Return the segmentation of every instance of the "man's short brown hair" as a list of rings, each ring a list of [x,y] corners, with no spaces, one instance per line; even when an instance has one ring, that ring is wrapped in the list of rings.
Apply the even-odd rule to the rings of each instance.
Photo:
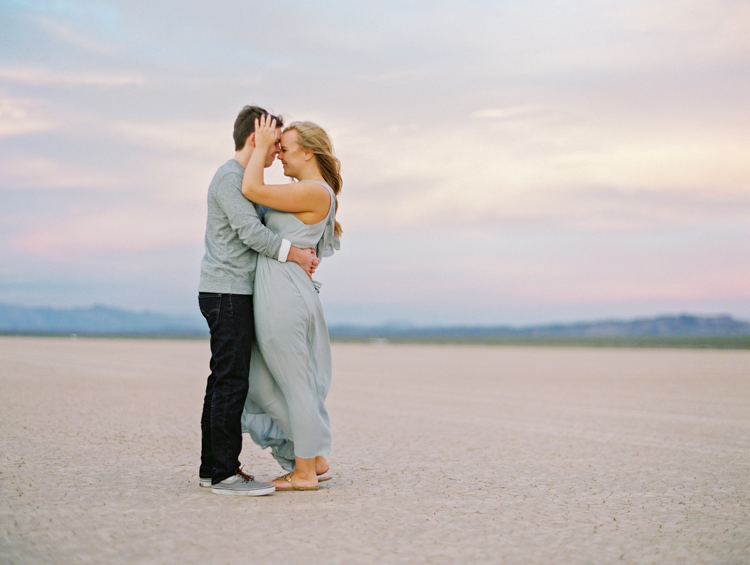
[[[265,115],[271,115],[272,118],[276,119],[277,127],[283,127],[283,117],[272,115],[264,109],[257,106],[246,105],[240,112],[237,117],[235,122],[233,135],[235,144],[235,150],[239,151],[243,149],[247,139],[255,130],[255,119]]]

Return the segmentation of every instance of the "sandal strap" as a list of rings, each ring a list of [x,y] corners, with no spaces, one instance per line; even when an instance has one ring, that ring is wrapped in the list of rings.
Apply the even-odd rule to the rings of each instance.
[[[290,472],[286,474],[273,479],[275,481],[281,480],[285,480],[291,484],[292,483],[292,479],[291,479],[293,472]]]

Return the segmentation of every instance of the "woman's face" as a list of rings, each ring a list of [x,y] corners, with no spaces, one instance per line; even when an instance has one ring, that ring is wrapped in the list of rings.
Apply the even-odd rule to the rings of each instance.
[[[297,178],[297,174],[305,161],[305,156],[306,152],[301,148],[298,142],[299,133],[295,130],[288,130],[281,136],[280,147],[278,158],[282,163],[285,176]]]
[[[275,159],[279,152],[279,143],[281,135],[281,128],[277,128],[276,133],[276,140],[273,145],[269,147],[264,166],[266,167],[270,167]]]

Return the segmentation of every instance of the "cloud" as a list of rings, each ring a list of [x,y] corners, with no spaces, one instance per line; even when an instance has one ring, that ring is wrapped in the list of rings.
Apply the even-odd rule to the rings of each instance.
[[[194,257],[169,255],[168,246],[201,247],[206,188],[217,167],[232,155],[231,125],[244,102],[271,106],[294,119],[313,119],[329,130],[343,164],[344,186],[339,217],[344,228],[343,251],[322,269],[329,305],[354,304],[370,295],[377,312],[432,312],[439,303],[457,320],[467,312],[499,319],[517,303],[547,305],[645,301],[664,302],[670,291],[684,303],[692,297],[743,297],[736,284],[747,284],[750,163],[747,62],[750,51],[748,3],[662,0],[623,3],[555,2],[382,3],[377,6],[328,2],[273,4],[123,1],[16,2],[0,26],[0,47],[8,56],[0,68],[0,182],[7,198],[2,232],[10,264],[34,256],[39,274],[53,258],[72,272],[113,250],[157,269],[183,261],[182,271],[195,273]],[[277,168],[267,178],[282,181]]]
[[[21,229],[8,237],[7,244],[12,250],[44,257],[78,257],[100,252],[130,250],[145,250],[161,248],[188,243],[195,244],[202,241],[202,229],[205,219],[199,211],[176,206],[169,208],[154,209],[137,203],[113,208],[81,210],[65,216],[48,215],[35,219],[33,228]]]
[[[717,223],[706,229],[695,230],[667,227],[657,234],[599,233],[577,233],[566,230],[519,229],[515,226],[499,226],[494,231],[480,230],[473,234],[449,224],[447,229],[408,229],[363,233],[355,228],[343,234],[341,255],[323,262],[318,274],[324,282],[322,298],[328,305],[346,304],[358,311],[366,304],[381,304],[377,318],[426,319],[433,323],[447,320],[484,320],[484,324],[513,319],[527,323],[532,313],[535,319],[549,322],[555,312],[565,312],[564,319],[591,318],[609,315],[630,316],[637,312],[650,314],[682,308],[711,312],[711,306],[733,304],[732,311],[750,313],[750,273],[745,266],[750,260],[747,227]],[[737,241],[732,249],[719,250],[718,241]]]
[[[0,157],[0,177],[2,181],[0,189],[24,189],[53,188],[57,189],[114,187],[120,184],[119,179],[105,171],[98,171],[88,163],[80,163],[63,162],[41,155],[13,154]]]
[[[698,126],[691,131],[677,130],[652,121],[624,123],[598,122],[592,118],[570,116],[563,110],[540,113],[504,110],[495,112],[482,111],[482,116],[508,115],[508,119],[446,123],[442,126],[387,128],[365,134],[355,130],[337,139],[346,187],[341,197],[342,211],[350,222],[362,227],[428,225],[444,222],[472,222],[479,218],[513,219],[517,221],[555,218],[555,224],[577,229],[649,229],[661,222],[699,222],[702,215],[714,213],[718,207],[704,205],[727,199],[745,203],[750,172],[750,145],[722,132]],[[607,209],[606,220],[599,221],[585,216],[603,211],[591,209],[593,201]],[[638,213],[631,209],[631,197],[641,208]],[[684,208],[683,203],[701,201],[701,205]],[[674,214],[665,214],[671,204],[675,209]],[[737,214],[742,208],[725,213]],[[352,192],[351,186],[364,189]]]
[[[497,119],[514,118],[538,112],[543,110],[543,107],[528,104],[524,105],[502,108],[491,108],[474,111],[470,114],[470,118],[475,119]]]
[[[697,0],[663,0],[659,2],[640,1],[611,4],[611,20],[613,25],[628,33],[642,38],[642,43],[657,47],[643,63],[667,59],[673,64],[704,65],[714,61],[729,62],[747,61],[747,55],[750,48],[750,4],[736,0],[722,0],[718,2],[708,3]]]
[[[110,128],[112,133],[117,136],[123,136],[135,145],[163,151],[175,151],[187,154],[198,154],[207,159],[219,159],[223,156],[233,152],[232,124],[216,121],[181,120],[170,122],[157,122],[115,121],[111,123]]]
[[[146,79],[139,76],[115,74],[83,73],[59,73],[40,68],[7,68],[0,68],[0,79],[10,83],[14,83],[35,86],[96,86],[111,87],[137,85],[142,85],[146,83]]]
[[[750,194],[721,194],[710,188],[687,190],[624,189],[608,187],[592,187],[551,193],[533,194],[517,207],[506,210],[488,210],[483,214],[477,214],[457,220],[472,224],[478,232],[490,230],[497,232],[500,226],[509,225],[511,229],[552,233],[581,233],[593,236],[609,234],[640,234],[646,236],[654,236],[681,229],[698,230],[707,229],[722,223],[744,223],[750,221]]]
[[[98,41],[80,33],[73,31],[69,27],[51,19],[42,17],[37,18],[38,25],[56,39],[64,42],[73,46],[99,54],[109,54],[114,51],[114,47],[102,41]]]
[[[47,131],[55,128],[55,123],[51,120],[40,115],[35,106],[34,102],[30,100],[11,97],[4,94],[0,90],[0,137],[10,137]]]

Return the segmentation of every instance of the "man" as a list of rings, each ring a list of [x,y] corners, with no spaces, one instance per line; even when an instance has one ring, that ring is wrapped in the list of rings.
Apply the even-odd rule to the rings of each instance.
[[[199,306],[210,328],[212,356],[201,421],[202,447],[199,477],[201,486],[211,486],[212,493],[256,496],[274,493],[274,486],[260,482],[240,470],[239,456],[242,447],[241,416],[248,390],[248,378],[252,343],[254,339],[253,286],[258,252],[283,262],[289,260],[297,263],[311,276],[319,260],[312,249],[298,249],[268,229],[260,222],[255,205],[241,195],[241,184],[244,171],[255,148],[255,119],[268,114],[264,109],[254,106],[245,106],[237,117],[234,127],[235,156],[218,169],[208,189],[208,214],[199,288]],[[271,165],[279,150],[277,143],[267,151],[265,167]],[[280,137],[281,119],[276,117]]]

